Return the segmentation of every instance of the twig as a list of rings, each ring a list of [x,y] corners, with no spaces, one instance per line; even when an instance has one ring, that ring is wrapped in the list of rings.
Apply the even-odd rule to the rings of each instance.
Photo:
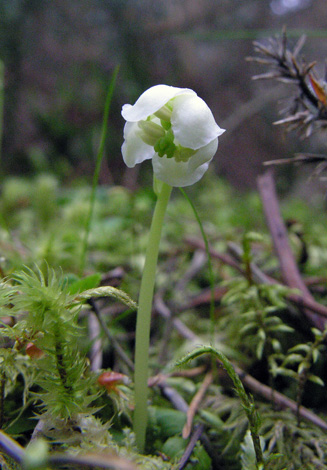
[[[289,287],[299,289],[302,293],[304,298],[314,301],[312,296],[302,279],[289,244],[287,231],[282,219],[279,208],[272,171],[268,171],[258,177],[258,186],[262,201],[267,222],[272,238],[275,250],[279,260],[282,276],[285,282]],[[316,327],[323,331],[325,326],[325,320],[316,314],[304,308],[304,313],[312,322]]]
[[[164,383],[159,383],[158,385],[162,393],[162,395],[170,401],[176,409],[185,413],[187,412],[188,407],[187,403],[181,395],[173,388],[169,386]]]
[[[170,310],[164,302],[162,298],[160,297],[155,296],[154,303],[154,308],[161,316],[167,320],[172,316]],[[181,320],[177,318],[173,318],[173,324],[175,328],[184,338],[188,339],[193,340],[195,335],[194,334]]]
[[[178,470],[180,470],[184,469],[190,458],[196,444],[198,440],[199,440],[204,429],[204,424],[200,424],[195,427],[195,429],[187,446],[182,457],[179,462]]]
[[[5,433],[4,432],[0,430],[0,448],[4,454],[8,455],[12,459],[19,464],[21,464],[25,455],[25,452],[23,447]]]
[[[91,313],[88,317],[89,336],[92,343],[90,351],[90,370],[95,371],[101,369],[103,356],[102,351],[102,342],[99,336],[100,334],[100,327],[99,320],[95,314]]]
[[[106,324],[98,307],[97,306],[95,301],[91,298],[88,302],[92,308],[92,309],[97,317],[101,326],[102,327],[104,332],[112,344],[114,348],[115,351],[120,358],[128,367],[131,371],[134,371],[134,365],[132,361],[126,354],[123,349],[115,338],[111,333]]]
[[[193,398],[189,406],[187,413],[187,420],[184,426],[182,433],[182,437],[185,439],[189,437],[191,432],[193,420],[195,415],[202,400],[208,388],[212,384],[213,376],[210,370],[206,375],[202,384],[198,391]]]

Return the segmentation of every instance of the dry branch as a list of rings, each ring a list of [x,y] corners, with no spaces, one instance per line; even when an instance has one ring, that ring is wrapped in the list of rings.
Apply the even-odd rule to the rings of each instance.
[[[300,274],[289,243],[287,231],[281,216],[273,177],[272,171],[267,171],[258,178],[258,186],[262,201],[267,222],[272,238],[276,254],[279,261],[282,277],[286,285],[290,287],[299,289],[303,295],[303,299],[308,299],[311,303],[315,301],[303,280]],[[326,322],[322,317],[306,308],[304,310],[305,314],[318,329],[324,330]]]

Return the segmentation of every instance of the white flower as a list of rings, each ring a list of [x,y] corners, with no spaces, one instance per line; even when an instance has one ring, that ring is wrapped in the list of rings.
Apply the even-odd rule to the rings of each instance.
[[[192,90],[163,85],[157,85],[146,90],[138,99],[134,105],[125,104],[122,109],[122,115],[126,121],[124,129],[124,142],[122,146],[123,159],[129,168],[148,159],[152,159],[153,168],[156,178],[172,186],[181,187],[191,185],[201,179],[217,150],[218,144],[218,136],[225,132],[216,123],[211,111],[205,102]]]

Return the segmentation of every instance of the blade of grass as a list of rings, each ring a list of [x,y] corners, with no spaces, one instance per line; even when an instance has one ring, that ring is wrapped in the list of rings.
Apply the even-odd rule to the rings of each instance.
[[[3,129],[3,121],[4,99],[4,80],[5,68],[4,64],[2,60],[0,60],[0,181],[4,180],[3,179],[3,175],[2,154],[2,149]],[[0,224],[3,228],[9,232],[8,226],[6,221],[2,213],[0,213]]]
[[[82,248],[81,260],[80,269],[80,274],[82,275],[84,271],[88,246],[88,241],[91,225],[95,202],[96,193],[101,165],[103,159],[104,149],[106,141],[107,135],[107,127],[110,107],[115,86],[116,80],[119,70],[119,66],[116,66],[112,75],[109,85],[105,103],[104,111],[101,134],[100,142],[98,151],[96,159],[96,165],[93,177],[92,190],[90,198],[90,203],[89,212],[86,220],[84,236]]]
[[[179,188],[181,192],[186,199],[190,205],[192,209],[199,226],[205,246],[205,248],[208,260],[208,266],[210,285],[210,321],[211,329],[210,333],[211,339],[211,345],[214,346],[215,330],[215,320],[214,309],[215,295],[214,276],[212,267],[212,263],[208,240],[204,230],[203,225],[195,207],[193,203],[189,197],[183,189]]]
[[[4,78],[5,68],[4,64],[0,59],[0,176],[2,180],[3,169],[2,166],[2,148],[3,128],[3,119],[4,99]]]

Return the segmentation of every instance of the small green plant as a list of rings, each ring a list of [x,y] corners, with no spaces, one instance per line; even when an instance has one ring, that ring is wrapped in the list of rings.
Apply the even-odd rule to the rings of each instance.
[[[279,314],[286,308],[285,298],[291,289],[279,284],[275,284],[259,283],[255,281],[251,265],[252,260],[251,247],[251,243],[255,241],[262,241],[262,237],[258,234],[251,232],[243,236],[243,252],[242,259],[245,273],[245,277],[238,277],[227,282],[228,290],[223,299],[223,303],[237,312],[235,318],[235,326],[241,323],[241,327],[237,327],[238,332],[237,335],[244,345],[258,359],[267,358],[271,373],[274,366],[274,358],[276,354],[280,354],[282,350],[281,338],[286,334],[294,332],[292,328],[284,322]]]
[[[33,391],[32,395],[38,404],[43,419],[51,421],[59,419],[67,423],[72,422],[80,416],[90,416],[94,411],[90,405],[97,397],[99,392],[95,386],[96,376],[88,371],[86,358],[81,353],[78,344],[82,331],[77,319],[84,302],[91,298],[110,296],[116,298],[135,309],[136,305],[125,293],[112,287],[95,287],[79,292],[83,285],[88,287],[98,281],[97,276],[83,282],[78,281],[70,286],[62,274],[57,275],[54,270],[48,269],[45,275],[39,268],[34,271],[27,269],[14,275],[11,282],[7,281],[1,284],[1,303],[5,313],[17,319],[13,325],[3,325],[0,331],[3,343],[7,339],[14,341],[12,348],[1,348],[1,375],[4,382],[3,395],[8,394],[20,373],[24,379],[24,403],[30,394],[32,386],[37,386],[39,391]]]
[[[324,387],[324,381],[318,376],[312,373],[311,370],[314,363],[316,363],[320,356],[323,349],[325,349],[325,343],[327,335],[327,330],[323,331],[323,332],[315,328],[312,328],[312,333],[314,337],[314,341],[308,341],[307,343],[299,344],[289,349],[280,362],[278,361],[279,357],[276,357],[272,369],[273,376],[281,375],[289,377],[297,381],[297,392],[296,396],[297,408],[297,415],[298,423],[300,423],[300,409],[302,402],[303,395],[307,382],[310,381]]]

